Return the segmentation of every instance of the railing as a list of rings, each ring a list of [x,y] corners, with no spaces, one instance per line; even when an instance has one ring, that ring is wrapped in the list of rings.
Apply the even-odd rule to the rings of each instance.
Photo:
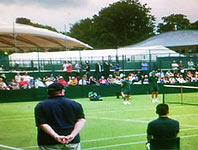
[[[195,65],[197,61],[197,57],[186,57],[181,55],[177,55],[168,53],[166,54],[154,54],[144,55],[146,54],[138,55],[128,55],[110,56],[112,55],[106,56],[101,56],[73,57],[69,57],[66,59],[62,58],[56,59],[41,59],[43,58],[37,59],[32,59],[27,57],[19,58],[10,58],[5,63],[5,60],[0,60],[0,65],[3,64],[7,64],[3,66],[5,70],[29,70],[33,71],[50,70],[54,71],[55,70],[62,70],[62,64],[66,61],[70,61],[72,62],[74,71],[74,65],[79,61],[81,61],[83,65],[86,61],[90,64],[92,70],[95,70],[95,62],[100,61],[102,65],[105,60],[114,65],[117,61],[118,61],[121,67],[121,70],[126,70],[131,69],[136,70],[141,69],[141,64],[142,60],[146,60],[149,66],[149,70],[164,69],[171,69],[171,64],[173,60],[177,61],[182,60],[185,67],[187,67],[187,63],[190,58],[194,61]]]

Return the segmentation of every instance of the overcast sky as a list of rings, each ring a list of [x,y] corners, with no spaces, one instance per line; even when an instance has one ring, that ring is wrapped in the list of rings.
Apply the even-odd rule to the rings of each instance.
[[[48,25],[54,27],[59,31],[64,31],[64,25],[65,23],[68,31],[70,25],[80,20],[88,17],[90,18],[101,10],[101,8],[108,7],[112,3],[120,0],[0,0],[0,24],[13,23],[17,17],[24,17],[29,19],[33,22],[41,24]],[[197,14],[198,6],[198,0],[138,0],[143,4],[147,3],[151,9],[151,14],[155,16],[157,20],[157,23],[161,22],[161,18],[169,15],[174,13],[178,13],[186,15],[188,19],[192,22],[198,21],[198,12]]]

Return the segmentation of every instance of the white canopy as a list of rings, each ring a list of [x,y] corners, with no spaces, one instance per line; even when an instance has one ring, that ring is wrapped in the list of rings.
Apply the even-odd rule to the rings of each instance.
[[[78,40],[62,34],[44,29],[34,27],[26,25],[18,24],[14,24],[12,25],[8,24],[0,25],[0,51],[4,51],[9,52],[7,51],[16,52],[26,52],[35,51],[35,49],[39,49],[39,51],[47,51],[52,49],[56,50],[63,50],[73,48],[71,49],[78,48],[84,48],[82,49],[88,48],[92,48],[92,47]]]

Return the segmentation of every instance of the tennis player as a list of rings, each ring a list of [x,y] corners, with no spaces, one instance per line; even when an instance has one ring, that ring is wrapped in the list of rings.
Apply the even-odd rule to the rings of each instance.
[[[157,98],[158,97],[158,93],[159,89],[158,84],[157,85],[158,78],[155,74],[155,72],[153,72],[151,77],[149,77],[149,82],[152,94],[152,102],[154,103],[158,103],[159,102]]]
[[[123,98],[123,104],[132,104],[129,102],[130,94],[130,89],[131,91],[130,85],[129,76],[128,76],[126,77],[125,77],[121,84],[122,89],[121,90],[121,94]]]

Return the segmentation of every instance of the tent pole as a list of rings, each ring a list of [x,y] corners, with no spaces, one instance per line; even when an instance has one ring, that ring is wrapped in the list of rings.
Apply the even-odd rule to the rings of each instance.
[[[38,66],[38,70],[40,73],[40,60],[39,51],[40,51],[38,47],[37,48],[37,56]]]
[[[16,53],[16,38],[17,34],[16,36],[15,26],[15,22],[13,22],[13,31],[14,43],[14,47]]]
[[[65,36],[65,49],[67,52],[67,43],[66,30],[66,24],[64,24]]]

